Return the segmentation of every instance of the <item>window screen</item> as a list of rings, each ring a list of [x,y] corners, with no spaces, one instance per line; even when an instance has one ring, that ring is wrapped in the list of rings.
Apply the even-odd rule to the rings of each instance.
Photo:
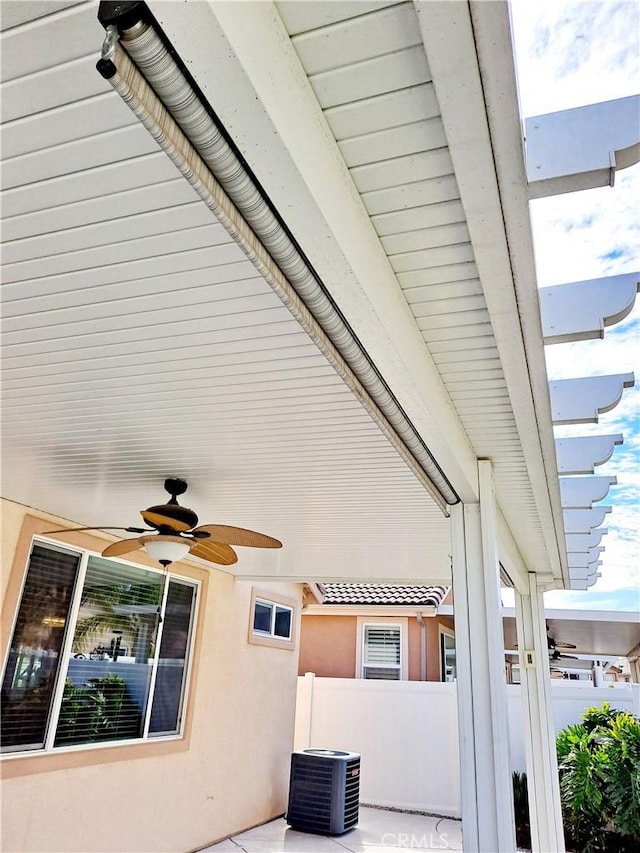
[[[170,580],[160,646],[149,732],[155,735],[178,733],[180,725],[185,686],[186,666],[192,628],[193,606],[195,595],[195,586],[172,580]]]
[[[1,739],[2,751],[43,748],[51,714],[53,695],[61,664],[61,652],[67,628],[74,586],[80,559],[80,555],[34,545],[32,552],[12,638],[2,686],[1,707]]]

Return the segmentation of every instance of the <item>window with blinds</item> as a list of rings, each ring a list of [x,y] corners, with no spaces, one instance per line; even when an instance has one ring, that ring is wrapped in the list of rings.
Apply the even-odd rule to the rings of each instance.
[[[0,744],[3,752],[21,749],[39,749],[43,747],[49,727],[53,694],[61,666],[61,654],[67,630],[69,613],[80,560],[80,555],[35,545],[32,550],[28,572],[23,589],[2,684]]]
[[[196,584],[170,574],[38,543],[32,549],[2,685],[2,752],[46,750],[75,745],[139,739],[180,734],[187,670],[196,599]]]
[[[379,624],[364,625],[364,631],[362,653],[362,678],[369,679],[401,680],[401,626]]]

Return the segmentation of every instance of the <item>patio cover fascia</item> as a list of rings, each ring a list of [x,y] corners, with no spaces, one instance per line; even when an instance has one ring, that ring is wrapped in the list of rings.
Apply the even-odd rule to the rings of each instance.
[[[463,502],[478,502],[477,457],[414,320],[395,283],[390,288],[388,263],[274,4],[256,2],[248,15],[245,4],[222,3],[186,5],[150,2],[150,8],[240,149],[271,199],[292,230],[353,330],[393,391]],[[528,209],[527,190],[507,4],[415,3],[474,252],[527,469],[532,506],[544,547],[544,561],[534,557],[528,520],[509,516],[509,507],[498,507],[500,558],[516,586],[525,592],[527,571],[536,571],[540,587],[569,585],[557,472]],[[499,472],[495,475],[498,496],[501,484]]]

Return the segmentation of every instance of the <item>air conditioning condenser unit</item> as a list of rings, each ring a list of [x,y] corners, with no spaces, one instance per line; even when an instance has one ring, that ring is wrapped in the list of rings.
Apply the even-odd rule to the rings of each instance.
[[[327,749],[306,749],[292,752],[288,808],[286,818],[289,825],[300,831],[322,834],[342,834],[357,824],[359,807],[360,755],[356,753]]]

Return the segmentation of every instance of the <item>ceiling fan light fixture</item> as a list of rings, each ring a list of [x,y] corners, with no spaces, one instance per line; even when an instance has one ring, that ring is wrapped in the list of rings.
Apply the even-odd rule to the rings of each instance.
[[[191,543],[178,537],[166,536],[154,536],[148,538],[144,543],[144,548],[149,555],[165,567],[172,563],[180,560],[187,556],[191,547]]]

